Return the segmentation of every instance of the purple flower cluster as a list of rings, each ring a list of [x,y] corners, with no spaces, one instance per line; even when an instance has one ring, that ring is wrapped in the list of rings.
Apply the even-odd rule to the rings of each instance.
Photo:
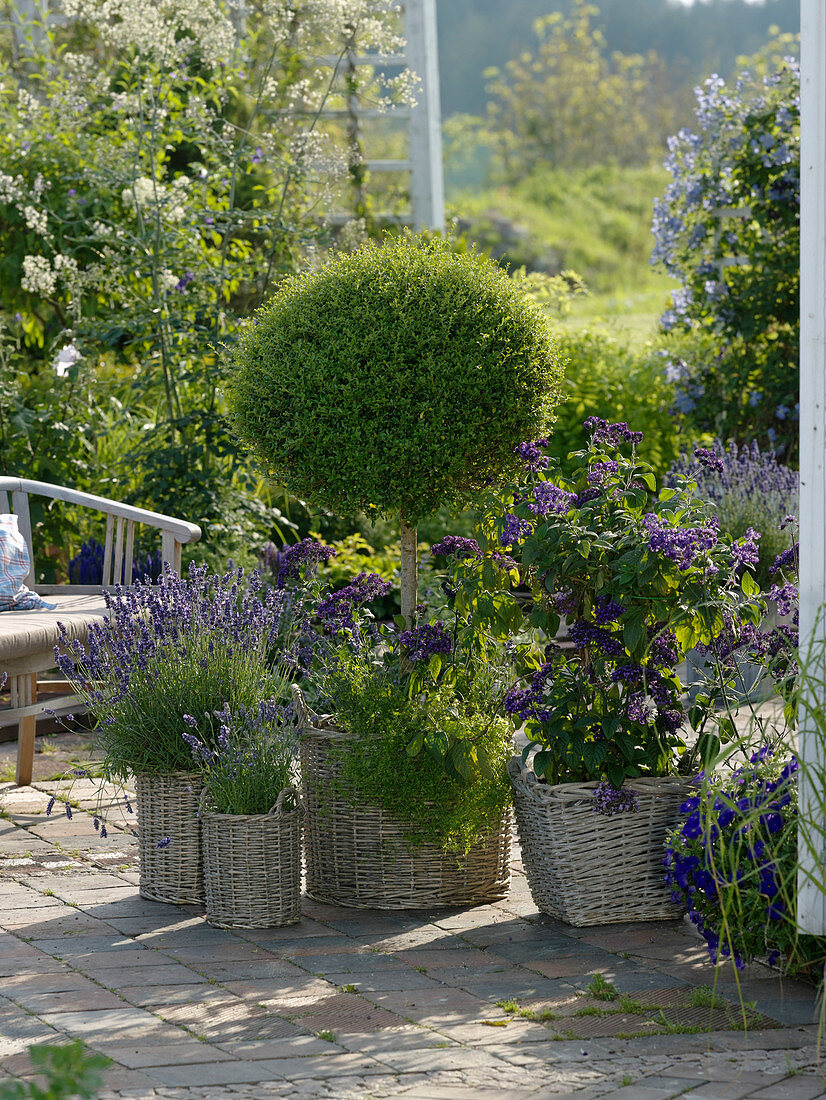
[[[689,798],[679,807],[685,821],[669,837],[664,863],[666,883],[673,888],[673,900],[685,904],[689,917],[705,939],[713,962],[730,955],[740,968],[756,955],[769,953],[775,943],[775,926],[791,917],[781,896],[781,869],[777,863],[783,831],[795,828],[796,810],[795,800],[797,761],[794,757],[781,768],[772,760],[772,748],[765,746],[751,756],[750,764],[735,770],[726,780],[713,782],[700,794]],[[739,893],[737,924],[727,920],[732,889]]]
[[[634,790],[625,787],[615,788],[606,781],[600,781],[594,790],[592,798],[592,812],[607,816],[627,812],[637,812],[639,808],[639,799],[637,794]]]
[[[622,656],[625,652],[624,646],[621,641],[606,629],[584,621],[579,621],[569,625],[569,638],[573,645],[579,650],[593,645],[608,657]]]
[[[762,536],[750,526],[743,537],[732,543],[731,554],[735,567],[746,565],[756,565],[759,560],[759,549],[758,542]]]
[[[772,575],[778,571],[789,570],[797,572],[799,556],[799,543],[795,543],[794,546],[778,555],[769,570]]]
[[[502,530],[500,534],[500,542],[502,546],[509,548],[519,544],[525,538],[533,532],[533,526],[529,521],[521,519],[512,513],[509,513],[504,516]]]
[[[661,522],[655,514],[648,512],[643,521],[649,533],[649,549],[675,562],[681,571],[689,569],[700,554],[715,547],[719,538],[719,529],[715,518],[703,526],[680,528]]]
[[[698,464],[708,470],[717,473],[723,473],[725,468],[722,458],[715,450],[704,448],[696,448],[693,453]]]
[[[326,633],[336,634],[355,630],[355,610],[378,598],[388,594],[393,586],[376,574],[360,573],[350,584],[322,599],[317,608],[318,618],[323,622]]]
[[[427,623],[413,630],[403,632],[399,637],[399,644],[404,649],[407,659],[412,663],[429,660],[431,656],[438,654],[450,654],[453,649],[453,640],[450,634],[445,630],[444,623],[440,620],[434,623]]]
[[[511,715],[518,715],[522,721],[533,720],[539,722],[549,721],[550,713],[543,704],[548,680],[552,678],[554,673],[554,667],[552,662],[548,662],[540,667],[533,675],[529,687],[521,688],[512,687],[503,700],[505,712]]]
[[[481,560],[481,551],[476,539],[453,535],[447,535],[438,543],[431,546],[431,554],[440,556],[462,558],[469,558],[474,557]]]
[[[277,564],[277,569],[272,570],[280,587],[285,584],[287,580],[301,577],[304,568],[326,563],[338,553],[334,547],[326,546],[314,539],[307,537],[299,542],[286,547],[281,551]]]
[[[597,625],[604,626],[617,621],[626,610],[621,604],[613,600],[608,595],[598,595],[595,600],[594,605],[594,620]]]
[[[778,614],[783,616],[788,615],[794,611],[797,607],[799,598],[799,589],[792,583],[788,582],[779,587],[777,584],[772,585],[768,593],[767,598],[776,604]]]
[[[542,453],[549,444],[549,439],[541,438],[531,442],[522,442],[514,449],[514,453],[520,456],[525,461],[525,467],[528,472],[536,472],[549,466],[549,458]]]
[[[534,500],[527,503],[528,509],[536,515],[545,516],[551,514],[564,516],[576,505],[577,495],[562,489],[551,482],[546,481],[540,483],[533,487]]]
[[[584,427],[591,435],[591,439],[594,444],[602,444],[611,449],[618,449],[625,443],[637,444],[643,440],[643,433],[629,430],[627,422],[610,423],[601,417],[592,416],[585,420]]]
[[[587,480],[590,486],[602,487],[610,476],[618,473],[619,467],[618,463],[614,460],[609,460],[592,464],[587,475]]]
[[[628,697],[627,708],[627,714],[629,719],[642,725],[648,725],[654,716],[654,711],[645,695],[641,693],[633,693]]]

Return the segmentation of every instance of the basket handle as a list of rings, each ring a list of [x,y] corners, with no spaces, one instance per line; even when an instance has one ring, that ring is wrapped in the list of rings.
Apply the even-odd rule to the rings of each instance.
[[[315,716],[308,706],[304,697],[301,687],[294,682],[291,686],[291,691],[294,703],[301,727],[306,728],[313,725],[312,720]]]
[[[306,812],[298,791],[294,786],[290,786],[281,790],[273,807],[268,811],[268,815],[275,815],[284,812],[283,805],[287,797],[292,797],[295,808],[298,812],[300,817],[303,818]]]

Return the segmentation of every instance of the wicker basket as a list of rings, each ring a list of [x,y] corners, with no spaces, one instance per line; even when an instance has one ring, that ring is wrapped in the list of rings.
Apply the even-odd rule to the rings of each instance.
[[[197,773],[178,772],[166,774],[141,773],[135,776],[140,863],[140,895],[148,899],[176,904],[202,904],[204,900],[200,834],[198,815],[202,783]]]
[[[607,816],[592,811],[592,795],[597,783],[544,784],[515,756],[507,765],[514,790],[514,804],[524,867],[533,900],[540,910],[573,926],[681,918],[684,909],[671,901],[671,890],[665,884],[662,864],[666,834],[680,819],[679,806],[691,790],[688,780],[679,777],[643,778],[624,784],[638,795],[639,810]]]
[[[201,819],[204,881],[206,899],[205,918],[210,924],[225,928],[258,928],[284,926],[298,922],[301,916],[301,821],[303,813],[295,788],[289,787],[281,791],[273,808],[267,814],[235,815],[212,812],[202,803]]]
[[[507,896],[510,882],[511,819],[509,811],[464,858],[444,852],[436,843],[421,843],[412,848],[401,822],[376,805],[358,806],[356,797],[343,788],[336,748],[353,736],[331,726],[330,720],[310,716],[296,695],[296,700],[303,722],[300,751],[304,799],[307,813],[305,832],[306,893],[325,903],[353,907],[397,910],[439,907],[468,907],[492,902]]]

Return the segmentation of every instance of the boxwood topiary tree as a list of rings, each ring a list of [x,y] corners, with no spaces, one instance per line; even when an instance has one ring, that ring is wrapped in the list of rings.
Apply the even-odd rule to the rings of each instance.
[[[416,603],[416,522],[442,505],[465,499],[470,492],[520,464],[513,447],[547,430],[561,371],[543,311],[520,292],[519,285],[489,259],[473,251],[458,254],[448,241],[407,233],[334,258],[321,269],[285,279],[273,299],[258,311],[235,348],[229,387],[230,413],[237,430],[289,492],[339,513],[400,514],[402,551],[401,602],[405,623],[412,626]]]

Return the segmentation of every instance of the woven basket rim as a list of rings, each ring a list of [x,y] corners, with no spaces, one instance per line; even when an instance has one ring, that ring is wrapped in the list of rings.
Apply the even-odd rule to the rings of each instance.
[[[512,779],[520,781],[532,795],[544,800],[571,803],[592,801],[593,794],[599,785],[599,781],[574,781],[556,784],[548,784],[539,779],[518,754],[511,757],[508,763],[508,771]],[[692,785],[692,776],[671,775],[669,776],[646,776],[624,781],[623,788],[652,797],[671,795],[675,789],[683,788],[688,792]]]

